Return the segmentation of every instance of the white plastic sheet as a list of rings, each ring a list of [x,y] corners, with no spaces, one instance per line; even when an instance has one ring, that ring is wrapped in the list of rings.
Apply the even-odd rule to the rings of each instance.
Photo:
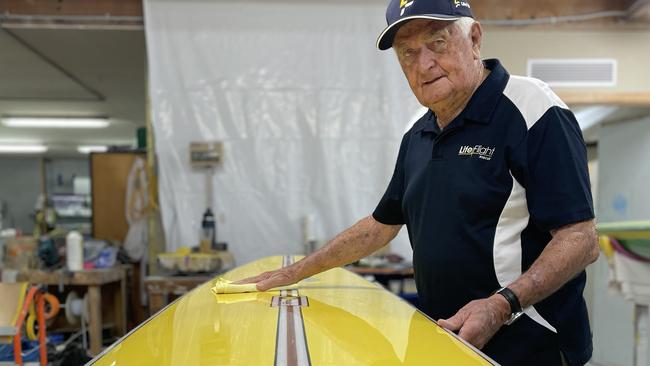
[[[212,205],[217,218],[219,240],[227,241],[239,264],[268,255],[303,252],[302,221],[307,214],[313,217],[312,236],[323,242],[371,212],[384,192],[392,173],[400,140],[409,119],[418,108],[392,51],[380,52],[375,49],[376,36],[384,27],[385,1],[181,1],[145,0],[145,19],[155,140],[159,166],[161,211],[169,251],[183,245],[197,245],[199,238],[201,216],[207,205],[204,175],[189,166],[189,144],[193,141],[224,140],[224,165],[216,170],[213,180],[215,196]],[[403,229],[391,248],[410,259],[410,247]]]

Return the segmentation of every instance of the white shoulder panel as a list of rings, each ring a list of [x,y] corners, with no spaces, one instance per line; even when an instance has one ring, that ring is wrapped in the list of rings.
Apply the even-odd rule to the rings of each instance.
[[[524,118],[529,130],[552,106],[558,106],[565,109],[569,109],[566,105],[551,89],[547,84],[540,80],[532,78],[519,76],[510,76],[508,83],[503,93],[517,107]]]

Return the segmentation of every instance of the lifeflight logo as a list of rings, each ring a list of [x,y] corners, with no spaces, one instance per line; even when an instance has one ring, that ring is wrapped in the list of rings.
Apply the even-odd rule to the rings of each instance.
[[[472,156],[477,155],[480,159],[487,160],[491,160],[496,148],[495,147],[489,148],[491,147],[485,147],[481,145],[476,145],[474,146],[461,146],[458,155],[461,156]]]

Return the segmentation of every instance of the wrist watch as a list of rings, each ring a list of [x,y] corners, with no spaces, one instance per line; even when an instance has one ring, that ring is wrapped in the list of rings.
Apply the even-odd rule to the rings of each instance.
[[[504,287],[500,289],[495,293],[502,295],[508,302],[510,306],[511,312],[510,318],[505,322],[505,325],[509,325],[515,322],[523,313],[520,303],[517,297],[511,289]]]

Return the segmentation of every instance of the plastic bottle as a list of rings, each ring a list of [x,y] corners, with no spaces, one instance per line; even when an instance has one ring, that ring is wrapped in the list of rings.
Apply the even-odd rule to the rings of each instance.
[[[216,243],[216,224],[214,216],[210,209],[208,208],[203,215],[202,224],[202,233],[200,249],[201,252],[210,252]]]
[[[84,255],[83,250],[83,238],[81,234],[77,231],[70,231],[66,237],[66,259],[67,269],[70,271],[78,271],[83,270]]]

